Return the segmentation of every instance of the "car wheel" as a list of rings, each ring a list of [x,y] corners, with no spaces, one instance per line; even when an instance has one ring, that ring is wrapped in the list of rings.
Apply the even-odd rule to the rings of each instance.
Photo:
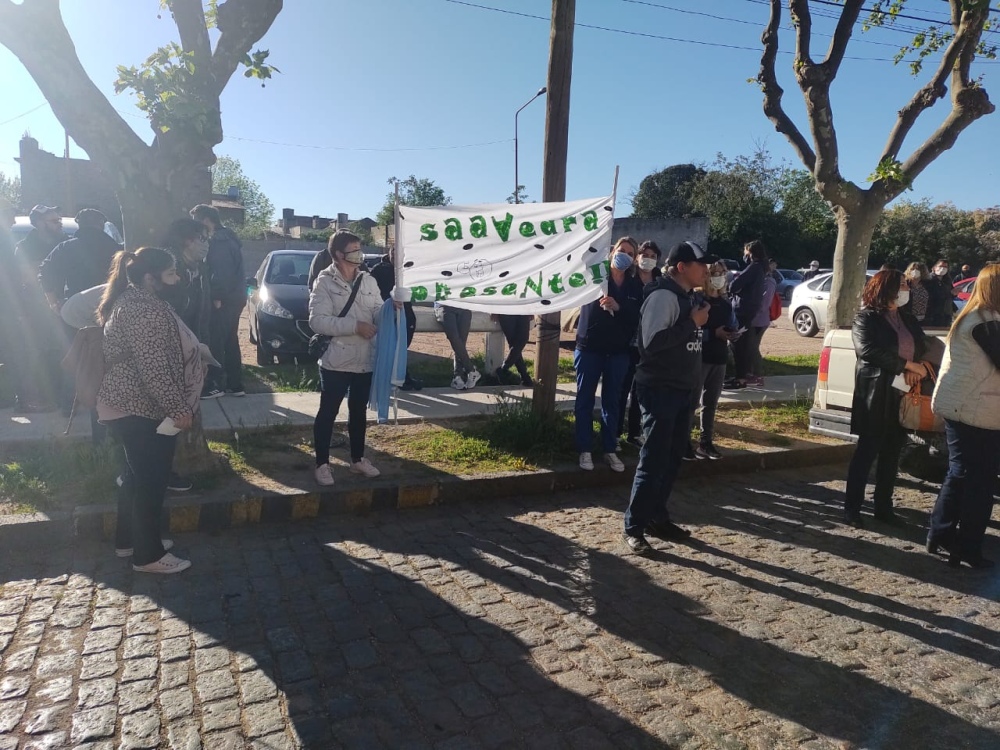
[[[796,331],[800,336],[807,337],[813,337],[818,333],[819,329],[812,311],[808,308],[801,308],[793,315],[793,321]]]
[[[271,351],[258,342],[256,348],[256,358],[258,366],[270,366],[274,364],[274,356]]]

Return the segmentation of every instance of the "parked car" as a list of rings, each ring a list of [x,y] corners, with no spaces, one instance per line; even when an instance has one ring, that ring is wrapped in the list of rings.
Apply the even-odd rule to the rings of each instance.
[[[785,302],[791,302],[793,290],[804,280],[801,274],[796,271],[789,269],[778,269],[774,272],[777,285],[777,292]]]
[[[806,337],[813,337],[826,326],[827,310],[833,278],[833,273],[827,273],[816,277],[808,281],[801,283],[794,288],[788,310],[789,319],[799,335]],[[867,278],[871,278],[875,271],[867,271]]]
[[[277,250],[267,254],[255,276],[247,278],[249,331],[250,341],[256,345],[257,363],[262,366],[273,365],[276,357],[279,364],[293,363],[296,357],[308,357],[308,343],[313,333],[308,324],[308,308],[309,292],[308,285],[309,269],[315,255],[315,251]]]
[[[731,283],[740,272],[742,270],[742,266],[738,260],[722,258],[721,261],[727,268],[727,283]]]
[[[974,289],[975,285],[976,277],[970,277],[957,282],[953,285],[956,292],[956,299],[964,301],[968,301]]]

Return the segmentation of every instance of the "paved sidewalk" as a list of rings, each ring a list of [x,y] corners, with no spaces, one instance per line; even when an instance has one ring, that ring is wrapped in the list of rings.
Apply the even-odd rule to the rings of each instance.
[[[204,428],[209,431],[228,431],[282,424],[311,425],[318,410],[319,394],[315,392],[251,394],[241,398],[226,397],[201,402]],[[418,392],[398,392],[398,414],[400,421],[443,420],[488,413],[495,404],[497,396],[503,393],[519,398],[531,398],[531,389],[516,387],[490,386],[468,391],[456,391],[450,388],[427,388]],[[59,413],[16,415],[11,409],[0,410],[0,444],[60,438],[64,436],[67,420]],[[815,375],[768,377],[765,386],[723,393],[722,404],[786,400],[811,396],[815,383]],[[573,409],[576,389],[574,384],[559,384],[557,388],[557,409]],[[75,418],[70,437],[90,437],[89,417],[85,414]],[[345,405],[338,416],[338,422],[347,422],[347,411]],[[369,420],[375,422],[376,413],[369,412]]]
[[[897,503],[906,527],[853,530],[837,524],[843,488],[843,466],[772,472],[746,479],[687,481],[678,487],[674,517],[694,530],[698,543],[672,546],[655,540],[656,554],[648,560],[619,554],[623,490],[574,491],[546,500],[491,502],[249,528],[220,535],[192,534],[177,537],[178,550],[195,564],[181,576],[136,575],[105,543],[83,542],[57,549],[20,549],[0,561],[0,749],[57,748],[181,748],[279,750],[286,748],[540,748],[646,748],[993,749],[1000,747],[1000,577],[997,572],[954,571],[922,551],[921,536],[932,494],[918,484],[901,486]],[[999,544],[991,530],[985,552],[996,558]]]

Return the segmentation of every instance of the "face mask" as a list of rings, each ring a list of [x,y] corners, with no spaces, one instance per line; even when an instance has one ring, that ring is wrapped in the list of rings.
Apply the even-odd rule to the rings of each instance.
[[[897,297],[896,301],[897,307],[902,307],[906,305],[909,301],[910,297],[910,292],[907,290],[900,290]]]
[[[648,257],[640,257],[637,262],[640,269],[644,271],[651,271],[656,267],[657,259]]]
[[[941,277],[948,275],[948,268],[944,267],[937,267],[933,270],[935,275]]]
[[[912,280],[921,280],[921,273],[918,271],[911,271],[906,275]]]
[[[343,255],[344,261],[350,264],[355,265],[360,265],[363,261],[363,255],[362,251],[358,250],[353,252],[347,253]]]
[[[619,271],[627,271],[633,264],[633,259],[627,254],[619,252],[615,254],[612,260],[612,266]]]
[[[157,296],[169,304],[178,312],[183,312],[187,305],[187,295],[184,289],[177,283],[170,285],[164,284],[162,282],[155,284],[155,291]]]
[[[726,275],[720,275],[718,276],[710,276],[710,282],[711,288],[718,290],[724,288],[726,281]]]

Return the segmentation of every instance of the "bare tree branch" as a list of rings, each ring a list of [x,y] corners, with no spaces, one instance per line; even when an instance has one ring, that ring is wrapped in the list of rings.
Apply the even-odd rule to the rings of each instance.
[[[796,28],[796,59],[811,64],[811,13],[807,2],[797,4],[790,4],[790,12]]]
[[[283,7],[283,0],[227,0],[218,5],[218,28],[222,32],[213,56],[212,65],[217,93],[221,93],[251,47],[264,36]]]
[[[170,8],[179,33],[182,49],[194,55],[194,63],[197,70],[208,70],[212,55],[210,41],[204,11],[201,0],[172,0]]]
[[[827,69],[830,81],[834,79],[842,62],[859,16],[863,6],[863,0],[847,0],[839,20],[828,50],[827,56],[823,64]]]
[[[56,117],[76,143],[95,161],[107,163],[112,160],[125,158],[139,170],[150,149],[116,111],[86,73],[75,51],[75,47],[61,16],[58,0],[25,0],[20,6],[5,0],[0,6],[0,44],[6,47],[19,59],[38,86]],[[45,45],[38,42],[40,33],[44,35]]]
[[[815,165],[815,154],[806,139],[785,112],[781,103],[784,92],[777,81],[775,66],[778,49],[778,33],[781,23],[781,0],[771,0],[771,8],[769,22],[762,36],[763,51],[760,71],[757,78],[764,95],[763,109],[765,114],[774,125],[776,130],[788,139],[805,166],[813,173]]]

